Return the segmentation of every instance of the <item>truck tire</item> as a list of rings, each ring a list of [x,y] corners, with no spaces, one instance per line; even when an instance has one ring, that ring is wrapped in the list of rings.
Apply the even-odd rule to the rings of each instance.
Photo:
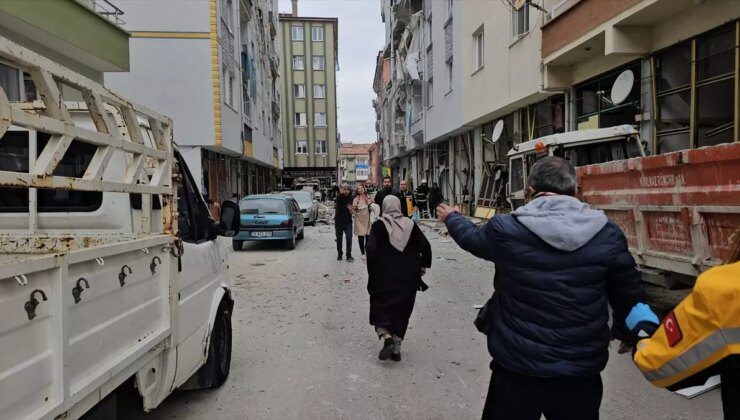
[[[239,240],[233,240],[232,243],[233,249],[234,251],[238,251],[242,250],[243,241]]]
[[[290,238],[286,243],[286,247],[288,250],[292,250],[295,249],[296,245],[296,234],[294,231]]]
[[[209,388],[216,388],[222,385],[228,377],[230,370],[232,343],[231,311],[227,302],[222,300],[218,308],[211,336],[208,352],[208,357],[206,362],[201,369],[203,385]]]

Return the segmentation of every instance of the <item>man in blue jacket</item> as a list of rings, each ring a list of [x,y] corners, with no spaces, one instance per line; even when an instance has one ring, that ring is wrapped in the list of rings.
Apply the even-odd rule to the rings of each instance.
[[[462,249],[496,264],[495,291],[490,302],[487,337],[493,373],[483,414],[483,419],[539,419],[543,413],[548,420],[559,419],[577,420],[598,419],[602,393],[601,373],[607,362],[610,337],[608,304],[613,308],[615,322],[634,332],[647,323],[658,324],[658,319],[644,302],[646,296],[623,232],[600,211],[594,210],[576,198],[576,175],[573,166],[566,160],[556,157],[546,157],[532,166],[528,181],[528,203],[510,215],[496,216],[479,228],[462,216],[457,209],[443,204],[438,209],[439,219],[446,223],[450,235]]]

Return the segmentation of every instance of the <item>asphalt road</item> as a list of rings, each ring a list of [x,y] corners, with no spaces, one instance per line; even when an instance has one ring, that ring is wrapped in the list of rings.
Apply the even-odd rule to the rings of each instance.
[[[291,252],[277,245],[249,243],[239,252],[230,252],[230,267],[236,301],[232,320],[234,348],[230,376],[225,384],[217,390],[177,392],[145,418],[153,419],[479,419],[490,376],[485,339],[473,326],[474,304],[484,303],[491,291],[493,266],[461,251],[447,238],[425,228],[434,250],[433,266],[425,278],[431,289],[419,294],[402,351],[402,362],[378,361],[377,354],[382,346],[368,322],[367,274],[355,242],[355,262],[336,261],[333,226],[306,227],[306,238]],[[721,405],[718,390],[689,400],[653,387],[645,381],[627,355],[616,355],[616,343],[604,374],[604,394],[601,413],[603,419],[721,419]]]

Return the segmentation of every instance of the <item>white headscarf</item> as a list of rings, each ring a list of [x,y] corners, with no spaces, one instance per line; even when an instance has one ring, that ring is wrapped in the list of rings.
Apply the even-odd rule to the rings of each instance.
[[[415,224],[412,220],[404,216],[401,211],[401,203],[397,196],[389,195],[383,199],[383,206],[381,218],[388,232],[389,239],[392,246],[399,251],[403,252],[409,240]]]

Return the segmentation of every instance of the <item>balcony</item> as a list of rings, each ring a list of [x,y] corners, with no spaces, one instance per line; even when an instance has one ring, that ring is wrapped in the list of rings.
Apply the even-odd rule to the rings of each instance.
[[[123,11],[109,3],[102,0],[35,0],[31,1],[0,1],[0,35],[20,44],[29,45],[37,52],[55,61],[72,62],[97,72],[112,72],[129,71],[129,34],[121,28]],[[86,76],[100,77],[88,72]],[[73,30],[69,28],[85,28],[85,30]]]
[[[274,55],[270,55],[269,60],[271,73],[273,78],[275,79],[279,77],[280,76],[278,59]]]
[[[107,0],[87,0],[87,3],[90,3],[91,9],[111,22],[119,26],[125,25],[126,22],[121,18],[125,12]]]

